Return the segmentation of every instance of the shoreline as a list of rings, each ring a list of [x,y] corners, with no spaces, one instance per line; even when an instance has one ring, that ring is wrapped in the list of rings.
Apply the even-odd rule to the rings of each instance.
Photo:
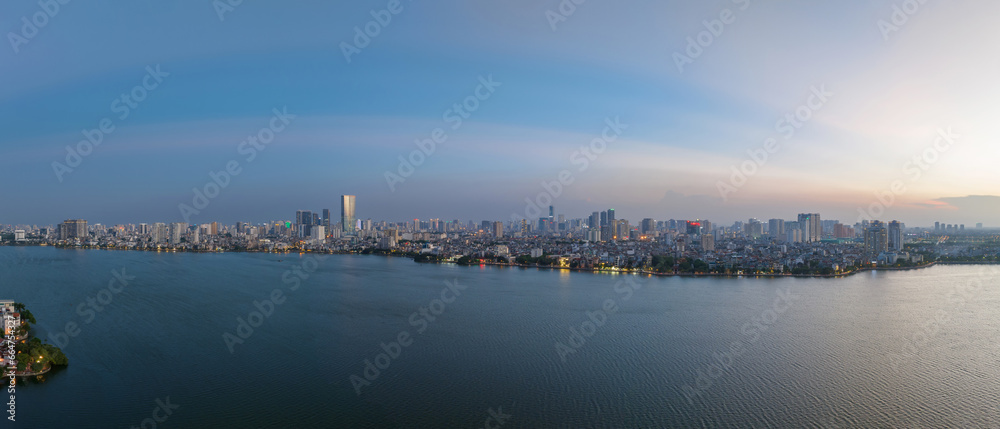
[[[531,268],[553,270],[563,270],[596,274],[605,273],[610,273],[655,276],[659,277],[724,278],[745,278],[749,277],[764,278],[844,278],[864,272],[879,271],[904,271],[924,269],[939,265],[1000,265],[1000,262],[935,261],[917,266],[903,267],[866,267],[847,272],[828,274],[796,274],[774,273],[748,274],[713,273],[663,273],[644,270],[630,269],[601,269],[570,267],[561,267],[490,262],[485,262],[473,264],[461,264],[451,261],[430,261],[416,262],[422,264],[451,264],[459,266],[478,266],[483,265],[503,267]],[[34,244],[24,246],[51,247],[61,249],[132,251],[164,253],[238,253],[287,254],[313,254],[400,257],[414,260],[414,256],[404,254],[347,252],[339,251],[322,252],[297,250],[276,251],[254,250],[185,250],[135,249],[93,246],[58,246]]]
[[[917,266],[907,267],[865,267],[850,272],[829,274],[787,274],[781,273],[759,274],[698,273],[662,273],[643,270],[621,269],[596,269],[513,264],[507,264],[486,262],[478,264],[471,264],[467,265],[444,261],[420,262],[419,263],[451,264],[470,267],[482,265],[504,267],[531,268],[542,269],[575,271],[595,274],[608,273],[654,276],[659,277],[677,277],[706,278],[710,277],[725,278],[746,278],[750,277],[767,278],[844,278],[864,272],[884,270],[889,271],[904,271],[924,269],[937,265],[937,261]]]

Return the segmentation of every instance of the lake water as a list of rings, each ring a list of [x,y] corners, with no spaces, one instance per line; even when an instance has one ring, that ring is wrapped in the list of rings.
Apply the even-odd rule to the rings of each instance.
[[[370,256],[312,256],[265,254],[194,254],[0,247],[0,298],[24,302],[37,318],[36,335],[62,341],[71,366],[45,376],[44,382],[20,383],[16,394],[18,427],[32,428],[98,428],[139,426],[169,396],[171,414],[157,412],[159,428],[269,427],[278,428],[480,428],[492,414],[503,414],[503,428],[579,428],[754,427],[875,428],[1000,427],[1000,277],[987,266],[940,266],[917,271],[864,273],[843,279],[762,279],[660,278],[528,269],[417,264],[407,259]],[[282,295],[268,317],[257,317],[255,304],[270,298],[276,288]],[[237,335],[238,317],[256,324],[245,339]],[[80,326],[76,337],[59,337],[68,321]],[[105,290],[121,271],[129,284],[111,283],[118,293]],[[243,341],[227,347],[224,333]],[[102,309],[87,307],[88,296]]]

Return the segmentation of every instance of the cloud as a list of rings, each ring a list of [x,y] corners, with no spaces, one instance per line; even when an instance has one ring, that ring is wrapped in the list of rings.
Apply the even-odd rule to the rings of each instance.
[[[935,201],[943,203],[955,208],[960,212],[982,217],[996,218],[1000,216],[1000,196],[986,195],[972,195],[963,197],[949,197],[939,198]]]

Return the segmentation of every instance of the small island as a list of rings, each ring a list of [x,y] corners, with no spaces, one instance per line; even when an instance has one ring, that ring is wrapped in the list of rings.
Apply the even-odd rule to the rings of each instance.
[[[64,353],[57,347],[43,342],[39,339],[31,337],[31,324],[37,323],[34,316],[25,308],[24,304],[12,301],[0,301],[0,318],[3,324],[2,352],[0,352],[0,370],[3,376],[27,377],[41,375],[48,372],[54,367],[68,365],[68,360]]]

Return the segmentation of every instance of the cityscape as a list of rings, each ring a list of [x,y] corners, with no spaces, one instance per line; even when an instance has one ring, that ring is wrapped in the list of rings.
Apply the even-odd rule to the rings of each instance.
[[[823,220],[820,213],[803,213],[791,220],[778,219],[738,221],[731,225],[717,225],[708,220],[657,220],[649,217],[633,223],[626,219],[617,219],[614,208],[595,212],[584,218],[568,218],[549,205],[548,214],[535,220],[473,221],[431,219],[396,222],[358,218],[356,195],[341,195],[339,216],[332,218],[330,209],[296,211],[294,220],[278,220],[262,223],[240,222],[230,226],[215,222],[193,225],[185,223],[144,223],[120,225],[88,224],[87,220],[69,219],[56,226],[4,226],[8,244],[30,244],[127,250],[216,252],[229,251],[262,252],[304,252],[408,255],[421,262],[434,262],[544,266],[588,270],[629,270],[667,274],[785,275],[789,274],[841,275],[863,268],[891,267],[900,268],[928,266],[932,262],[1000,262],[1000,229],[985,228],[981,222],[966,231],[966,225],[937,222],[933,227],[908,227],[900,221],[865,220],[848,226],[837,220]]]
[[[1000,25],[1000,2],[901,0],[846,2],[506,0],[208,1],[199,2],[14,0],[0,2],[0,118],[0,380],[3,428],[139,429],[662,428],[1000,429],[1000,151]]]

